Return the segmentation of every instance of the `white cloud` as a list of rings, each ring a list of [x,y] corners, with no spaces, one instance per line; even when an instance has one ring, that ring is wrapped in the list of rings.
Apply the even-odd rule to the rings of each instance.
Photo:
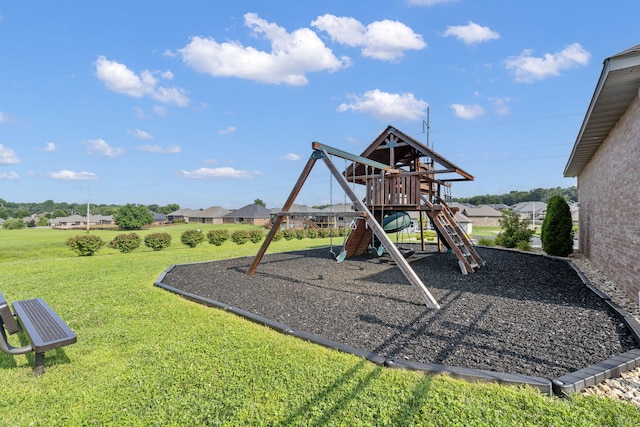
[[[508,116],[511,112],[510,106],[508,104],[514,100],[509,97],[499,97],[495,98],[487,98],[494,103],[495,114],[502,116]]]
[[[458,1],[459,0],[407,0],[407,4],[410,5],[421,6],[425,6],[429,7],[434,5],[450,3]]]
[[[168,111],[165,106],[159,105],[155,105],[152,109],[155,114],[161,117],[167,117],[168,115]]]
[[[124,149],[120,148],[116,148],[111,146],[103,139],[99,138],[99,139],[88,140],[84,141],[85,145],[88,147],[88,151],[92,154],[99,154],[108,157],[114,158],[124,153]]]
[[[455,116],[465,119],[470,120],[474,119],[484,114],[484,109],[480,105],[476,104],[451,104],[450,106],[454,111]]]
[[[55,143],[51,142],[47,142],[45,147],[43,151],[52,152],[56,151],[56,147]]]
[[[255,33],[270,41],[271,52],[261,51],[253,47],[243,45],[236,41],[218,43],[215,39],[196,36],[191,39],[190,43],[178,51],[185,63],[196,70],[217,77],[234,77],[266,83],[297,85],[305,85],[308,81],[305,73],[327,70],[333,72],[348,65],[348,58],[338,59],[313,31],[307,28],[302,28],[289,33],[282,27],[264,20],[253,13],[244,14],[244,24]]]
[[[469,20],[469,23],[465,26],[448,26],[443,35],[446,37],[453,36],[464,42],[465,44],[470,45],[500,38],[499,33],[493,31],[488,27],[481,26]]]
[[[280,159],[284,160],[291,161],[296,161],[300,160],[301,157],[298,155],[294,153],[289,153],[287,154]]]
[[[349,46],[360,47],[363,56],[381,60],[393,61],[402,58],[406,50],[419,50],[425,48],[426,44],[421,35],[414,33],[412,29],[399,21],[385,20],[373,22],[365,27],[362,23],[352,17],[340,17],[330,14],[326,14],[317,18],[311,25],[329,34],[330,39]]]
[[[520,56],[507,58],[504,62],[506,69],[510,71],[517,82],[530,83],[538,80],[542,80],[548,77],[559,76],[561,71],[564,70],[586,65],[590,58],[590,53],[577,43],[574,43],[565,47],[562,51],[551,54],[547,53],[542,57],[534,57],[531,50],[524,50]]]
[[[146,145],[142,145],[137,147],[137,149],[142,151],[154,153],[167,154],[176,154],[181,152],[182,148],[178,145],[173,145],[165,147],[160,145],[150,144]]]
[[[85,171],[81,172],[77,172],[69,170],[61,170],[57,172],[49,172],[49,175],[51,178],[63,180],[72,180],[81,181],[94,180],[98,179],[97,175],[91,172],[87,172]]]
[[[141,98],[147,96],[157,101],[167,104],[174,104],[181,107],[187,106],[191,100],[186,96],[183,88],[159,86],[159,82],[156,75],[162,78],[173,77],[170,72],[152,72],[146,69],[139,75],[129,69],[126,65],[113,61],[108,60],[105,56],[99,56],[95,63],[97,78],[103,82],[110,91],[125,94],[137,98]]]
[[[18,180],[19,178],[18,174],[15,172],[9,171],[11,172],[4,172],[0,173],[0,180]]]
[[[425,113],[428,106],[427,102],[415,98],[414,93],[403,93],[403,94],[383,92],[377,88],[362,95],[349,95],[353,102],[341,104],[338,108],[338,112],[344,112],[348,110],[359,111],[385,121],[404,120],[410,121],[419,119],[425,116]]]
[[[5,147],[1,144],[0,145],[0,165],[7,164],[15,164],[20,163],[20,160],[12,149]]]
[[[134,129],[136,130],[131,130],[127,132],[128,134],[132,135],[136,138],[142,140],[152,140],[154,139],[152,135],[144,131],[139,129]]]
[[[225,129],[222,129],[218,130],[218,134],[223,135],[231,134],[232,133],[236,132],[237,129],[235,127],[231,126],[230,126]]]
[[[202,168],[192,171],[181,170],[178,174],[186,178],[195,179],[226,178],[246,179],[255,177],[257,175],[263,175],[258,171],[249,171],[239,170],[229,167],[221,167],[219,168]]]

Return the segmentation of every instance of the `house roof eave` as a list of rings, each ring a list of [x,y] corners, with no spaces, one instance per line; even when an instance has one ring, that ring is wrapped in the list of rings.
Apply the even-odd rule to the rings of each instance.
[[[606,139],[612,129],[634,99],[638,95],[640,86],[640,44],[606,59],[593,95],[564,171],[564,177],[575,177],[580,174],[583,169],[600,146]]]

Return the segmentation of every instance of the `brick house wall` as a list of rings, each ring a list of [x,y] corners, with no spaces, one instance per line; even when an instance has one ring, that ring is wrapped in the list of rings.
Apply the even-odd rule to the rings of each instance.
[[[578,192],[580,204],[579,234],[581,251],[604,273],[628,294],[634,301],[638,301],[640,289],[640,220],[637,213],[637,208],[640,204],[640,123],[640,99],[637,95],[605,140],[582,171],[578,176]]]

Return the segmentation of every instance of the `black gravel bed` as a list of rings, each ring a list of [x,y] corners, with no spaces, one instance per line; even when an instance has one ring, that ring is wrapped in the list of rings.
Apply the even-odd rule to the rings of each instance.
[[[454,254],[437,251],[434,245],[407,258],[412,267],[441,306],[439,310],[427,308],[390,256],[375,257],[368,255],[349,258],[340,264],[330,258],[328,248],[266,255],[252,277],[246,275],[254,257],[177,265],[162,277],[162,283],[185,292],[230,305],[318,336],[378,354],[388,359],[486,370],[552,379],[603,361],[638,347],[622,321],[604,301],[585,286],[570,265],[565,261],[537,255],[486,248],[477,248],[486,265],[472,274],[462,275]]]

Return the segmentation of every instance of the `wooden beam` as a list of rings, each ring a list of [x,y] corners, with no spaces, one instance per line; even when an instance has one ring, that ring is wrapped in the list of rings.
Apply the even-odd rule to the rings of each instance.
[[[285,212],[289,211],[300,191],[303,185],[316,162],[318,156],[314,153],[309,159],[304,168],[300,176],[282,209]],[[247,273],[249,276],[253,275],[256,269],[274,237],[277,232],[278,232],[283,220],[284,215],[278,215],[275,220],[270,231],[264,241]]]
[[[416,290],[419,296],[428,307],[438,309],[441,307],[432,295],[395,245],[389,238],[382,227],[371,213],[366,206],[357,196],[350,187],[348,182],[342,174],[338,170],[332,162],[330,158],[326,154],[322,159],[347,195],[358,209],[363,213],[368,225],[386,249],[410,283]]]

